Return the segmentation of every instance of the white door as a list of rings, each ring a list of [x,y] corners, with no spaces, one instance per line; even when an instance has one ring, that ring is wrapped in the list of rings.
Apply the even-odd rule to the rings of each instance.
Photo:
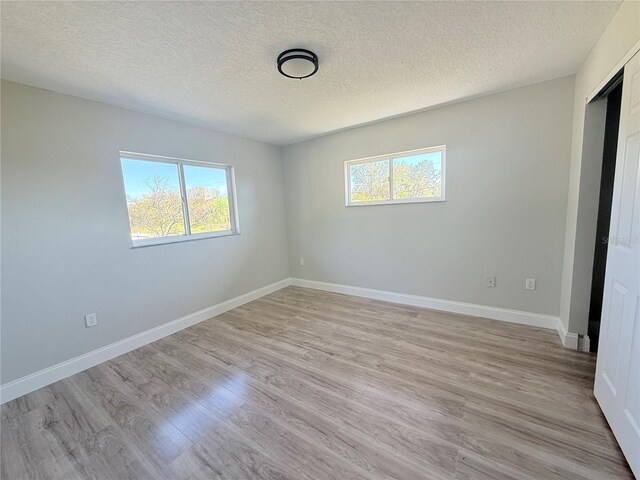
[[[599,346],[594,393],[629,464],[636,477],[640,479],[640,168],[640,54],[636,54],[624,67],[623,89],[612,208]]]

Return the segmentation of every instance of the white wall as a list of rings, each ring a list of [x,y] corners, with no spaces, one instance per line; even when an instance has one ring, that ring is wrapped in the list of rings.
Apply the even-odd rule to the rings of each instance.
[[[289,277],[280,148],[94,102],[2,81],[2,213],[2,279],[1,374],[2,384],[279,280]],[[137,249],[130,249],[128,218],[118,153],[120,149],[132,151],[233,164],[236,169],[237,192],[241,235]],[[84,313],[97,312],[99,327],[88,329],[84,327]]]
[[[559,314],[561,273],[564,241],[574,90],[574,77],[560,79],[348,130],[283,148],[291,272],[293,277],[399,292],[552,315]],[[447,202],[345,208],[343,162],[346,160],[443,144],[447,144]],[[485,288],[483,282],[485,273],[497,275],[497,288]],[[537,291],[526,291],[524,287],[526,277],[537,278]],[[305,266],[299,266],[299,257],[305,257]]]
[[[601,142],[594,143],[594,139],[589,135],[585,138],[585,117],[587,112],[586,99],[596,89],[601,86],[604,79],[640,39],[640,1],[624,1],[616,14],[576,75],[570,174],[562,282],[561,309],[560,317],[565,326],[571,333],[586,334],[588,327],[588,312],[590,301],[591,278],[594,254],[602,154],[596,150],[601,147]],[[599,107],[589,108],[590,115],[599,115],[596,111]],[[593,132],[593,124],[587,121],[587,128]]]

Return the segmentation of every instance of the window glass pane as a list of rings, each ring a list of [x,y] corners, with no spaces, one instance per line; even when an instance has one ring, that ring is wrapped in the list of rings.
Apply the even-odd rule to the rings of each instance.
[[[184,173],[191,234],[231,230],[231,219],[227,185],[227,169],[184,165]]]
[[[389,169],[389,160],[382,160],[349,165],[349,170],[351,186],[351,202],[357,202],[378,201],[390,199]]]
[[[177,166],[176,164],[156,162],[122,158],[122,164],[131,230],[131,236],[133,240],[178,235],[185,235],[185,229]]]
[[[441,197],[442,152],[431,152],[393,159],[393,167],[394,199],[407,199],[418,198]]]

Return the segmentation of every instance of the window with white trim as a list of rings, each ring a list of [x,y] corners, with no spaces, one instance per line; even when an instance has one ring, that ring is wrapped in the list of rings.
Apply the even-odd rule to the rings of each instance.
[[[230,235],[238,233],[238,225],[236,211],[234,171],[232,166],[212,163],[126,152],[121,152],[120,157],[124,182],[132,242],[135,247]]]
[[[345,161],[345,180],[346,206],[373,205],[441,201],[445,201],[445,145],[349,161]]]

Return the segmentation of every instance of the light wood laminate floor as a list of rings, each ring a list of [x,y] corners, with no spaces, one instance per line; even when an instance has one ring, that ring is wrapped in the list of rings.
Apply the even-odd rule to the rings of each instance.
[[[289,287],[10,402],[2,406],[1,479],[218,479],[233,480],[266,479],[318,480],[327,479],[582,479],[633,478],[591,393],[596,357],[563,349],[555,331],[433,311],[307,289]]]

